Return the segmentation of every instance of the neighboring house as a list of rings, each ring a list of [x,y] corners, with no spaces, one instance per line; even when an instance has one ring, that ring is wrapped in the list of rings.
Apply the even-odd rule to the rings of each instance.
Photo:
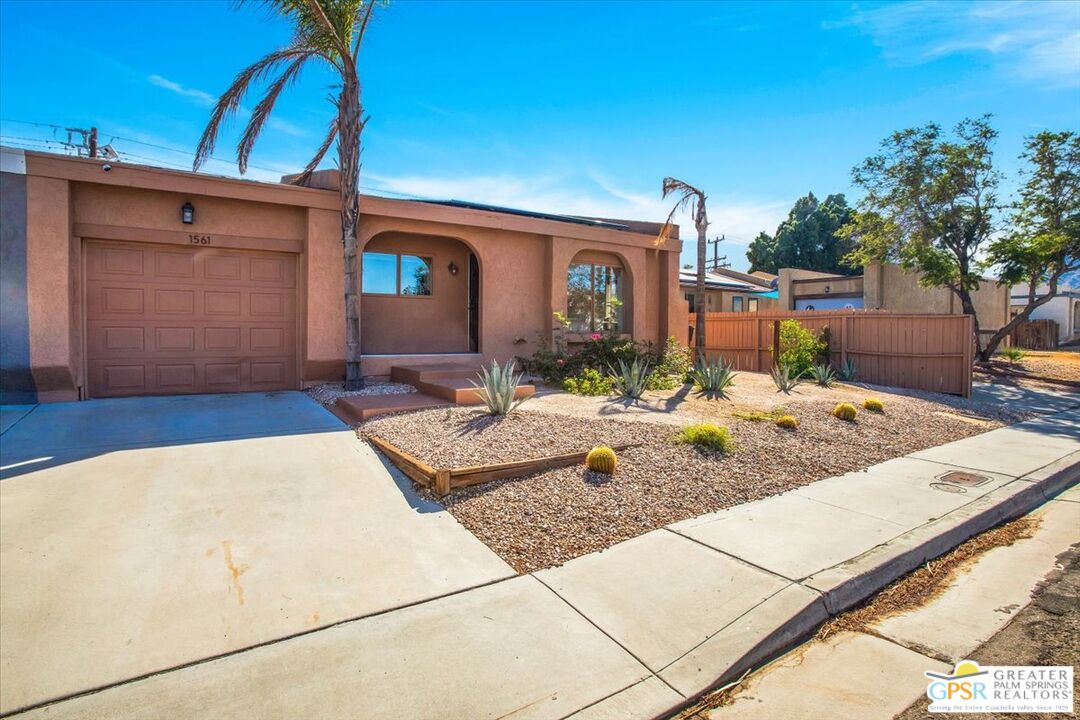
[[[1058,338],[1058,345],[1080,341],[1080,290],[1070,286],[1059,286],[1058,294],[1032,312],[1028,319],[1035,320],[1045,319],[1057,322]],[[1017,314],[1028,304],[1030,285],[1017,285],[1012,288],[1011,303],[1012,314]],[[1044,284],[1038,288],[1036,298],[1044,297],[1049,291],[1049,286]]]
[[[336,171],[320,171],[308,187],[246,181],[171,170],[4,148],[0,154],[3,321],[0,331],[2,402],[51,401],[113,396],[296,389],[343,379],[345,354],[342,253]],[[676,235],[659,249],[655,243],[660,224],[607,222],[451,202],[439,203],[363,196],[359,227],[363,374],[384,377],[395,363],[456,358],[479,362],[531,354],[541,338],[552,338],[555,311],[569,314],[576,338],[604,328],[641,341],[687,340],[686,306],[677,281],[681,245]]]
[[[906,272],[896,264],[874,264],[865,266],[863,275],[845,276],[798,269],[784,268],[780,270],[778,285],[781,310],[825,310],[845,308],[886,310],[899,313],[927,314],[963,314],[959,299],[950,291],[944,288],[926,288],[919,285],[919,274]],[[984,279],[979,288],[971,294],[983,335],[1005,325],[1009,319],[1009,288],[991,279]]]
[[[706,312],[753,312],[774,309],[778,303],[778,296],[771,281],[757,276],[724,268],[706,271]],[[680,270],[679,282],[690,313],[695,307],[697,272],[692,270]]]

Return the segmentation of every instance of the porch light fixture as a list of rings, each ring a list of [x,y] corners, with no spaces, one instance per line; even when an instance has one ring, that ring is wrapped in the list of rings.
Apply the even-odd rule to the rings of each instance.
[[[448,265],[448,270],[452,276],[456,276],[458,274],[459,270],[458,266],[452,261]]]
[[[184,224],[193,224],[195,215],[195,207],[189,202],[185,202],[181,209],[181,219]]]

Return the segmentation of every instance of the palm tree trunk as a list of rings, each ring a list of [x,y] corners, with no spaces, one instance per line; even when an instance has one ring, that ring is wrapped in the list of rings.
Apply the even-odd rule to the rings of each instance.
[[[705,336],[705,268],[707,249],[706,231],[707,226],[699,222],[697,226],[698,233],[697,256],[697,269],[695,303],[695,343],[696,355],[698,359],[704,360]]]
[[[359,271],[357,259],[359,200],[360,146],[361,114],[359,80],[355,76],[345,77],[338,105],[339,119],[339,152],[341,219],[344,258],[344,282],[346,361],[345,390],[357,390],[363,387],[361,361]]]

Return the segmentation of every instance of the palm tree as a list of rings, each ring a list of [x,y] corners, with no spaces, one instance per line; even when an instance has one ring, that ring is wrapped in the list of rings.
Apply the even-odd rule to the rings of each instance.
[[[678,199],[668,216],[658,239],[660,245],[667,240],[673,224],[672,220],[677,212],[688,207],[698,233],[696,290],[695,295],[695,347],[698,358],[703,358],[705,339],[705,270],[707,247],[706,235],[708,224],[706,209],[707,197],[704,192],[685,182],[671,177],[667,177],[663,179],[662,198],[666,199],[671,194],[677,195]]]
[[[293,182],[300,185],[307,180],[337,139],[340,177],[341,224],[344,252],[344,281],[346,336],[346,390],[362,388],[358,275],[357,270],[357,226],[359,211],[359,185],[361,134],[367,119],[363,115],[360,80],[357,65],[361,45],[377,0],[257,0],[271,11],[292,21],[293,40],[284,48],[271,52],[239,73],[217,102],[199,142],[193,167],[196,171],[213,153],[222,122],[237,113],[244,97],[255,83],[275,77],[267,86],[262,98],[253,110],[236,149],[238,167],[242,175],[246,171],[250,154],[279,97],[285,89],[295,83],[307,61],[317,60],[328,64],[340,77],[340,92],[330,98],[336,103],[337,113],[330,123],[326,137],[304,170]]]

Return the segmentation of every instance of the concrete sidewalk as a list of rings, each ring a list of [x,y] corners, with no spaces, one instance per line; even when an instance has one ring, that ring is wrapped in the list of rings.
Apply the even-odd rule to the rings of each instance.
[[[853,605],[911,569],[1002,520],[1030,511],[1075,483],[1080,475],[1080,410],[1072,410],[976,436],[763,500],[676,524],[532,576],[517,577],[259,646],[31,710],[25,717],[177,717],[554,718],[637,718],[661,715],[790,647],[830,615]],[[974,487],[948,472],[978,473]]]
[[[803,645],[744,681],[728,705],[709,711],[708,718],[748,720],[779,718],[817,718],[825,708],[829,716],[836,719],[889,720],[926,694],[927,684],[924,671],[951,672],[956,663],[967,659],[1016,617],[1030,602],[1032,592],[1059,568],[1059,558],[1067,557],[1080,538],[1080,487],[1076,487],[1030,514],[1040,522],[1033,536],[1006,546],[993,548],[960,570],[941,595],[910,611],[880,620],[868,632],[847,632]],[[1025,664],[1015,646],[1004,656],[1007,664]]]

